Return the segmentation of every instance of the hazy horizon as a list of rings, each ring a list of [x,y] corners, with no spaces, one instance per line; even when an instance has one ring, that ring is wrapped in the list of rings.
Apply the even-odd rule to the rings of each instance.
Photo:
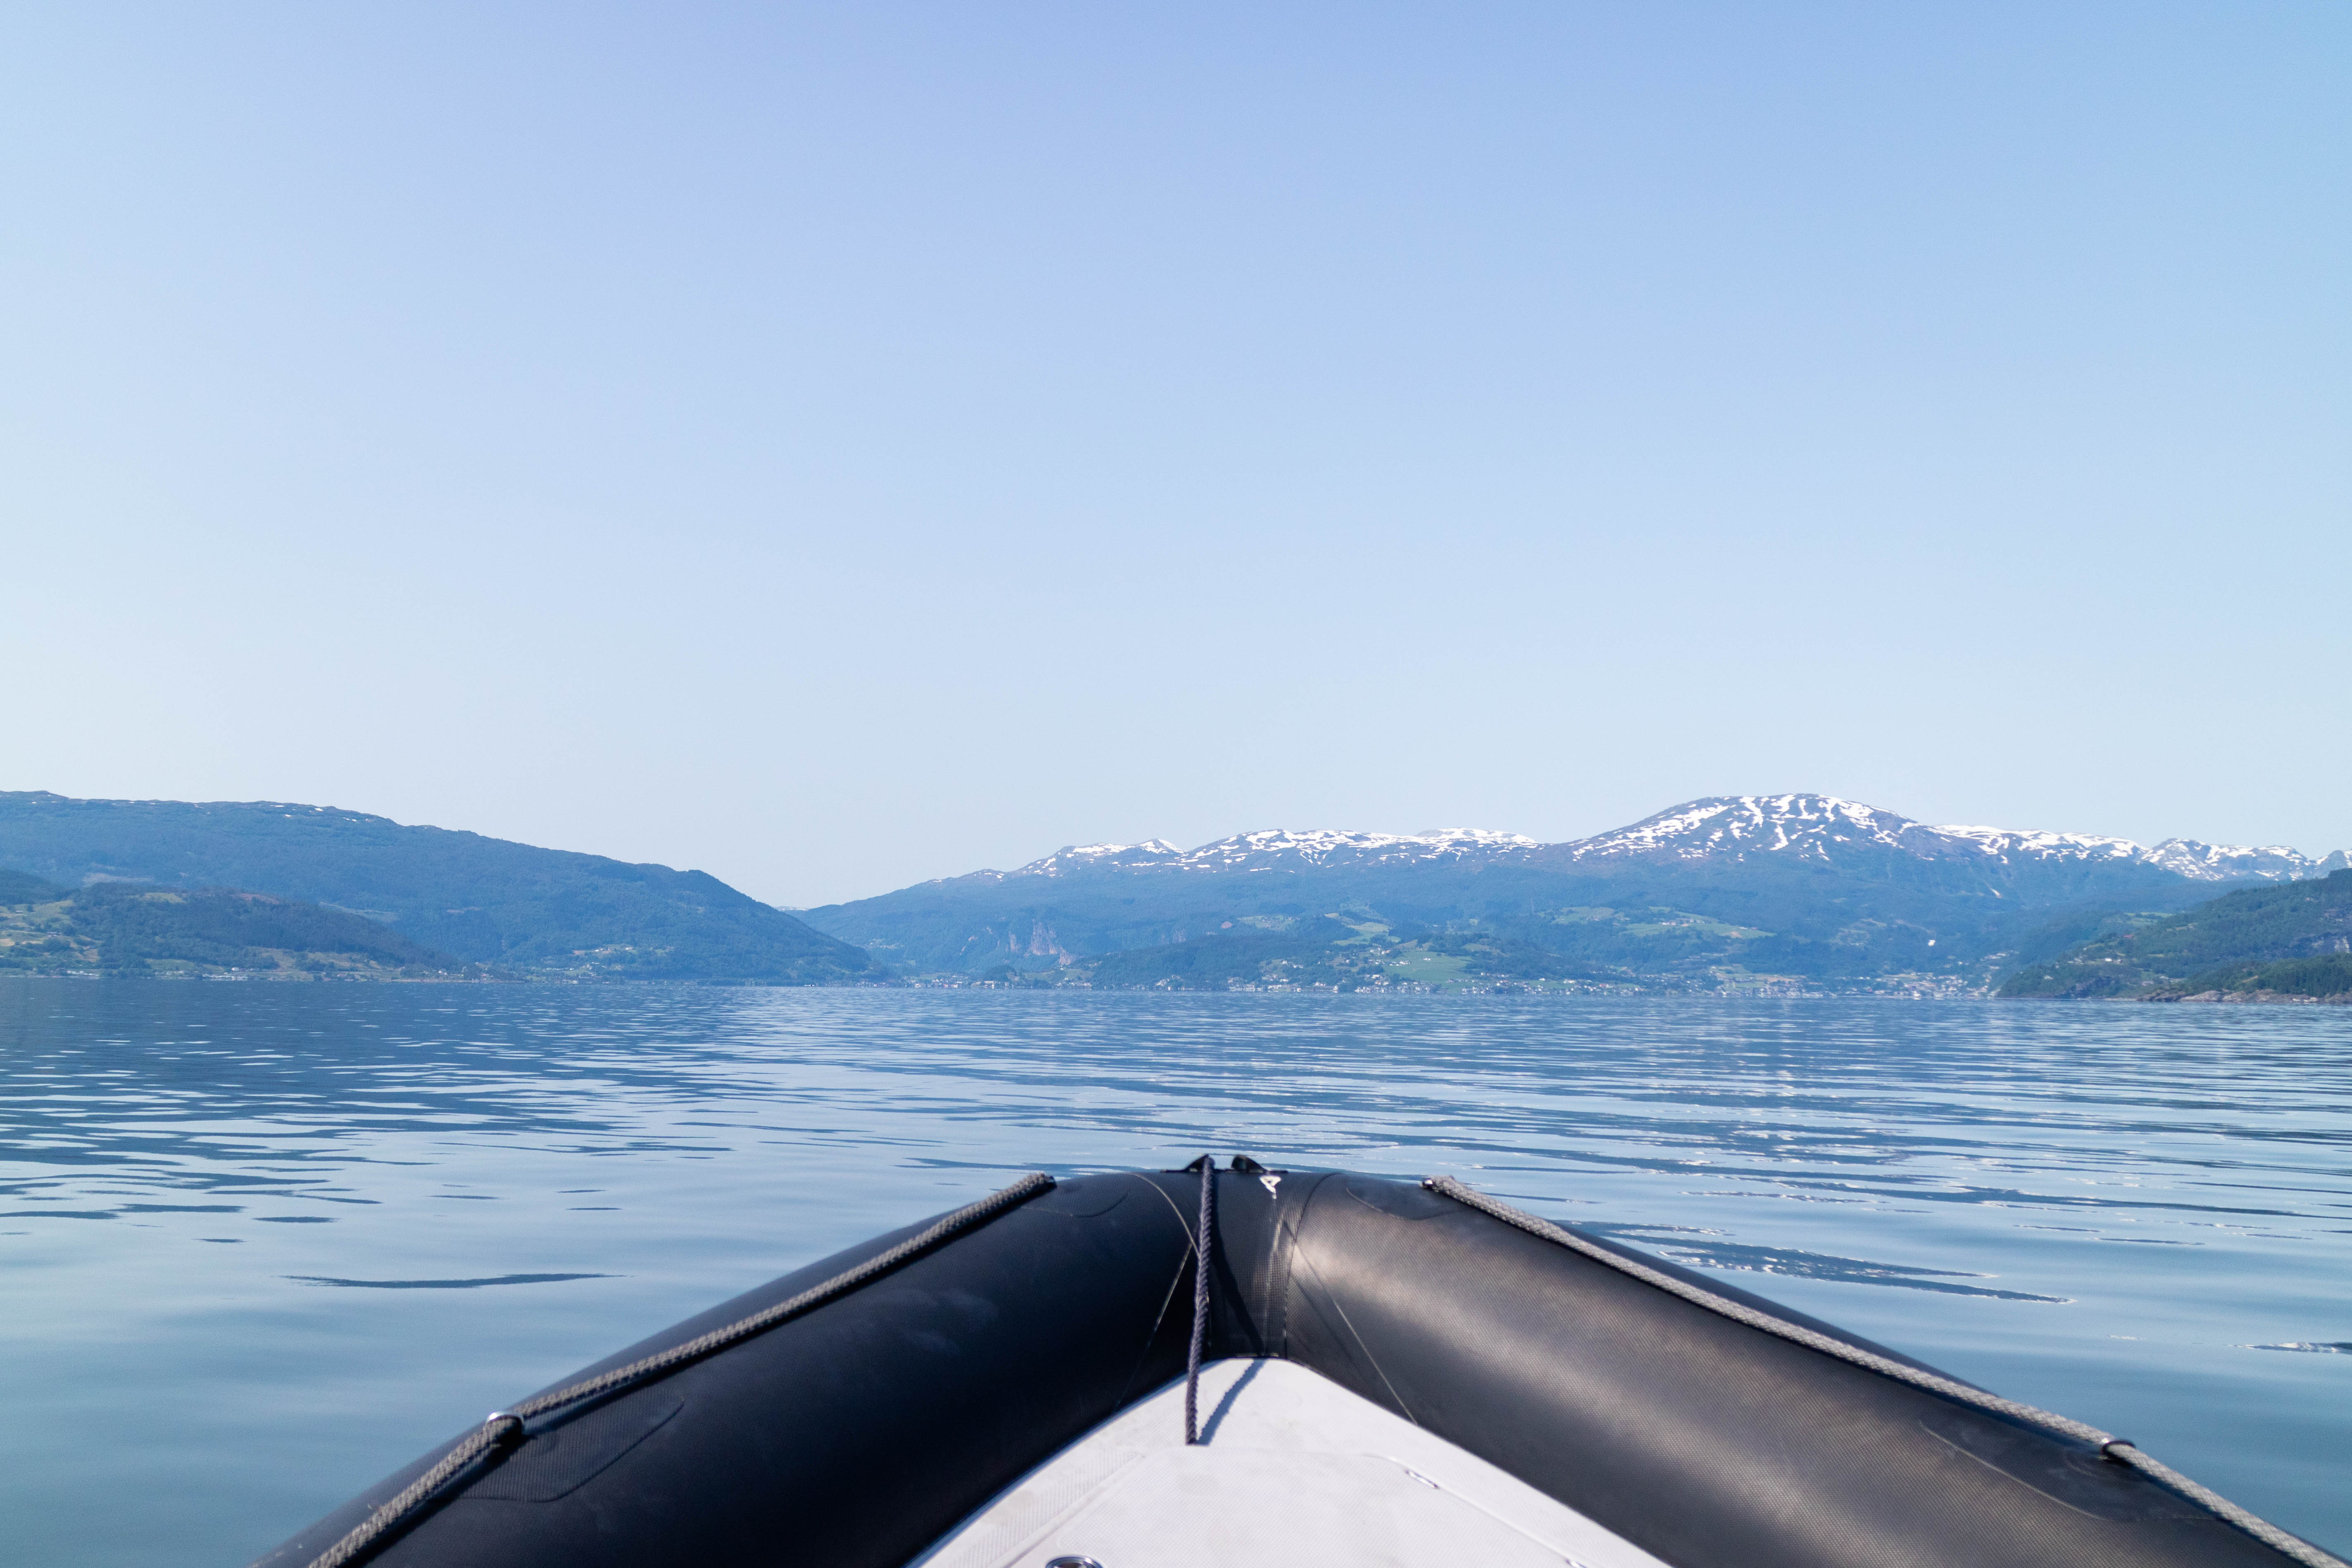
[[[802,908],[1097,842],[1198,844],[1258,826],[1465,823],[1562,842],[1703,795],[1821,790],[1934,822],[2330,850],[2347,846],[2352,384],[2352,11],[2294,3],[1893,12],[1823,5],[1189,9],[458,6],[19,9],[0,22],[12,244],[0,255],[8,663],[0,785],[99,798],[290,799],[711,873],[764,900]]]

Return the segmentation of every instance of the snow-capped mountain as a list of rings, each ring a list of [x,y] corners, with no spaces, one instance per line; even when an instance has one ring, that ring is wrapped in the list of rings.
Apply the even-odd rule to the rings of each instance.
[[[2211,845],[2193,840],[2172,837],[2144,852],[2148,862],[2196,880],[2292,880],[2326,875],[2352,865],[2352,851],[2338,850],[2317,859],[2289,847],[2281,846],[2252,847]]]
[[[2343,850],[2319,859],[2284,847],[2252,848],[2168,838],[2151,849],[2124,837],[1958,825],[1931,826],[1894,812],[1831,795],[1801,794],[1704,798],[1676,805],[1630,826],[1580,840],[1547,846],[1522,835],[1480,829],[1445,829],[1409,835],[1276,829],[1240,834],[1185,851],[1164,840],[1068,847],[1008,873],[982,872],[980,877],[1005,880],[1123,871],[1243,872],[1395,865],[1539,860],[1552,866],[1617,860],[1736,863],[1756,857],[1827,861],[1874,847],[1925,860],[1996,867],[2062,863],[2151,867],[2199,881],[2282,880],[2326,874],[2352,861]]]
[[[2174,837],[2149,848],[2123,837],[1969,826],[1929,826],[1880,808],[1822,794],[1713,797],[1686,803],[1622,829],[1555,847],[1555,855],[1575,861],[1635,856],[1687,860],[1741,860],[1758,853],[1828,859],[1840,846],[1879,846],[1926,859],[2017,864],[2059,862],[2150,865],[2195,880],[2292,879],[2326,873],[2348,864],[2346,851],[2317,859],[2284,847],[2256,848],[2210,845]]]
[[[2123,839],[1969,827],[1936,828],[1881,808],[1820,794],[1791,795],[1710,798],[1685,803],[1623,828],[1557,847],[1557,858],[1576,862],[1627,858],[1738,862],[1758,856],[1807,859],[1832,859],[1842,847],[1877,847],[1927,859],[2060,856],[2126,862],[2138,857],[2138,847]]]
[[[1157,838],[1137,845],[1105,844],[1067,847],[1009,873],[981,873],[1003,879],[1054,878],[1119,870],[1161,870],[1201,872],[1247,872],[1493,858],[1540,848],[1537,841],[1524,836],[1477,829],[1439,829],[1411,835],[1274,829],[1238,834],[1187,851]]]

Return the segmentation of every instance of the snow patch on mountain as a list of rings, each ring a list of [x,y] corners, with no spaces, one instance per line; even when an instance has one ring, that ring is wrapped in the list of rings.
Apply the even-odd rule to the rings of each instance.
[[[2189,839],[2170,838],[2142,853],[2147,862],[2198,880],[2291,880],[2326,875],[2352,864],[2352,853],[2341,850],[2315,859],[2288,847],[2273,846],[2257,847],[2211,845]]]
[[[1183,852],[1165,840],[1155,839],[1134,845],[1101,844],[1066,847],[1017,869],[1011,875],[1055,877],[1102,869],[1146,868],[1165,865],[1181,858]]]
[[[1946,841],[1957,848],[1965,848],[1999,860],[2062,858],[2105,861],[2146,861],[2147,851],[2132,840],[2105,836],[2055,833],[2038,830],[2011,830],[1979,826],[1955,825],[1930,826],[1913,825],[1916,833]]]
[[[1620,829],[1559,847],[1566,858],[1573,860],[1634,856],[1686,859],[1741,858],[1749,851],[1821,856],[1828,844],[1859,842],[1905,848],[1904,833],[1919,826],[1897,814],[1837,797],[1815,795],[1789,795],[1767,796],[1714,797],[1685,803]]]
[[[2285,880],[2327,874],[2352,862],[2346,850],[2318,859],[2284,847],[2244,847],[2173,838],[2150,849],[2124,837],[1963,825],[1928,826],[1887,810],[1832,795],[1802,793],[1699,799],[1684,803],[1628,826],[1567,844],[1545,845],[1523,835],[1475,828],[1433,829],[1413,835],[1275,829],[1239,834],[1187,850],[1160,838],[1140,843],[1068,846],[1010,872],[982,871],[972,878],[992,881],[1150,871],[1229,873],[1453,861],[1489,862],[1536,857],[1549,864],[1623,858],[1738,861],[1754,854],[1831,861],[1856,847],[1876,847],[1925,859],[2003,865],[2056,861],[2150,866],[2200,881]]]
[[[1002,876],[1051,878],[1108,870],[1250,871],[1486,858],[1538,847],[1537,841],[1524,836],[1482,829],[1455,828],[1406,835],[1316,830],[1271,829],[1240,834],[1185,851],[1158,839],[1130,846],[1108,844],[1067,847]]]
[[[2058,860],[2150,865],[2199,881],[2284,880],[2324,874],[2347,862],[2346,851],[2318,860],[2284,847],[2249,848],[2169,838],[2151,850],[2127,838],[1962,825],[1929,826],[1868,805],[1822,795],[1796,794],[1761,796],[1713,797],[1681,805],[1625,828],[1558,847],[1569,860],[1636,856],[1689,860],[1743,858],[1752,851],[1828,860],[1838,846],[1876,845],[1930,859],[1974,859],[2003,864]]]

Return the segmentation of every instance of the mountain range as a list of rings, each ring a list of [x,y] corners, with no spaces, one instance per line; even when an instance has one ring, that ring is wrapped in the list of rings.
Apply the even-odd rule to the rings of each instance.
[[[1473,828],[1402,835],[1269,830],[1239,835],[1188,850],[1165,842],[1069,847],[1021,868],[930,881],[875,898],[801,911],[807,921],[901,970],[1170,986],[1496,981],[1732,989],[1801,984],[1857,989],[1979,989],[2007,970],[2057,955],[2118,913],[2175,911],[2242,881],[2298,880],[2352,864],[2346,851],[2315,858],[2284,847],[2252,848],[2172,838],[2149,848],[2119,837],[1930,825],[1832,795],[1793,794],[1694,800],[1612,832],[1562,844]]]
[[[1493,987],[1981,993],[2015,974],[2046,968],[2085,942],[2114,942],[2236,888],[2303,883],[2352,866],[2352,857],[2168,840],[2150,848],[2117,837],[1924,824],[1886,810],[1819,794],[1713,797],[1686,803],[1612,832],[1561,844],[1475,828],[1406,834],[1259,830],[1185,850],[1167,842],[1071,846],[1010,872],[984,870],[819,909],[786,912],[703,873],[544,848],[330,807],[285,804],[99,801],[21,791],[0,795],[0,936],[12,967],[390,974],[474,964],[520,976],[779,984],[864,983],[927,975],[1121,987]],[[2136,985],[2179,977],[2149,968]]]
[[[1931,826],[1882,809],[1819,794],[1712,797],[1675,805],[1635,824],[1580,840],[1548,845],[1520,835],[1476,829],[1437,829],[1413,835],[1275,830],[1243,833],[1186,851],[1160,839],[1136,845],[1069,846],[1011,872],[986,870],[919,885],[933,889],[946,882],[1070,877],[1094,871],[1164,869],[1206,873],[1468,862],[1579,863],[1637,858],[1737,863],[1765,856],[1832,863],[1876,848],[1923,860],[1991,866],[2089,864],[2153,868],[2197,881],[2293,879],[2319,875],[2352,863],[2352,850],[2313,858],[2291,847],[2218,846],[2183,838],[2167,839],[2151,848],[2120,837],[1963,826]]]

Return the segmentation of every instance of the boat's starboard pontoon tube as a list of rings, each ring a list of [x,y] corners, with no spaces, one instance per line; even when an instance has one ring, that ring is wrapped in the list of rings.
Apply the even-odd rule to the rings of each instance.
[[[684,1322],[501,1413],[373,1488],[261,1560],[266,1568],[571,1568],[820,1564],[834,1568],[1309,1568],[1320,1564],[1581,1563],[1586,1568],[2133,1568],[2344,1566],[2099,1430],[1992,1395],[1821,1322],[1624,1247],[1517,1212],[1448,1177],[1413,1182],[1202,1161],[1185,1171],[1028,1178],[968,1208],[847,1250]]]

